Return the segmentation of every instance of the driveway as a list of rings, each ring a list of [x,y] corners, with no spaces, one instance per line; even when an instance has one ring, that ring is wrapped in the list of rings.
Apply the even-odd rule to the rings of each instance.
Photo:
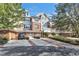
[[[17,46],[49,46],[62,47],[75,48],[79,48],[78,46],[66,43],[54,40],[47,38],[43,38],[39,39],[35,39],[23,40],[13,40],[7,41],[9,42],[5,44],[4,47],[8,47]]]
[[[5,44],[3,48],[0,48],[0,55],[3,56],[68,56],[79,55],[79,46],[72,45],[67,43],[60,42],[55,40],[53,40],[46,38],[40,38],[42,39],[37,39],[23,40],[11,40],[6,44]]]
[[[17,46],[52,46],[52,43],[47,42],[42,39],[32,39],[28,40],[12,40],[8,41],[8,43],[4,45],[4,47],[8,47]],[[49,39],[49,41],[50,41],[50,40]]]

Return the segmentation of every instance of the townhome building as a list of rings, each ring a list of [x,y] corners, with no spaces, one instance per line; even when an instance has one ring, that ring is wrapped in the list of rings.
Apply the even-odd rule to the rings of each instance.
[[[41,38],[41,32],[50,32],[49,28],[48,27],[49,22],[48,24],[49,20],[49,19],[46,14],[42,13],[40,13],[35,16],[30,16],[29,12],[30,11],[26,10],[25,11],[23,14],[23,20],[22,20],[16,23],[18,23],[18,27],[17,25],[14,29],[9,30],[5,30],[4,28],[4,30],[0,30],[0,32],[4,33],[2,34],[6,33],[5,34],[4,36],[11,40],[12,39],[18,39],[21,35],[24,39],[24,35],[26,37],[39,35]]]

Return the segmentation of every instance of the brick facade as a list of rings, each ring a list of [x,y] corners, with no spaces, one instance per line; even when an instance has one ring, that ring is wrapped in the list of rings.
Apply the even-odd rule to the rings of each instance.
[[[18,40],[18,36],[20,32],[9,30],[0,30],[0,37],[5,38],[7,38],[9,40]],[[30,34],[32,34],[32,36],[37,35],[35,34],[40,34],[41,36],[41,32],[35,32],[29,31],[31,32],[23,32],[25,33],[25,37],[29,37]]]

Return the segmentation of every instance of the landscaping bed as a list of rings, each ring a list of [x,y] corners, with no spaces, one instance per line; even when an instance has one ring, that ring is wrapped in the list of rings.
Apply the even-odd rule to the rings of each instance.
[[[6,38],[0,38],[0,45],[2,45],[8,42],[8,39]]]
[[[49,38],[60,41],[72,44],[77,45],[79,45],[79,38],[66,37],[59,35],[54,35],[50,37]]]

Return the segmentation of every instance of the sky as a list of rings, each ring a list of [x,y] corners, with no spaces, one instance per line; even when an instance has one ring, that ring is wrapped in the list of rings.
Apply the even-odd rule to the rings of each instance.
[[[57,10],[55,8],[56,4],[54,3],[24,3],[21,5],[23,9],[25,9],[29,10],[30,15],[33,16],[39,13],[44,13],[49,15],[54,14],[55,14],[55,10]]]

